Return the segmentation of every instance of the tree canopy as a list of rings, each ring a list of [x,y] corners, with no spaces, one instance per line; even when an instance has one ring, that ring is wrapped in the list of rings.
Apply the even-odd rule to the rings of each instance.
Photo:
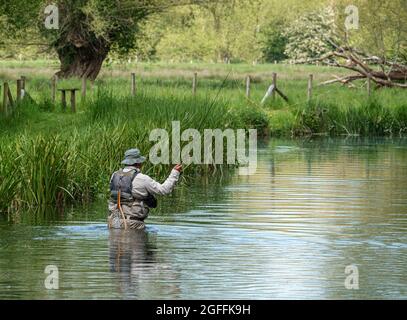
[[[391,59],[407,59],[407,2],[403,0],[384,1],[378,0],[306,0],[300,2],[296,0],[189,0],[182,1],[168,0],[61,0],[53,1],[59,10],[60,24],[58,31],[44,28],[44,8],[51,2],[44,0],[30,0],[14,2],[3,0],[0,4],[0,56],[6,57],[54,55],[61,61],[60,76],[85,76],[95,79],[104,60],[108,57],[112,59],[163,60],[170,61],[247,62],[251,63],[312,58],[325,53],[330,47],[325,38],[334,34],[338,35],[345,41],[370,53]],[[350,5],[357,6],[359,17],[359,28],[347,31],[344,26],[349,14],[346,9]],[[26,44],[32,44],[28,50]]]

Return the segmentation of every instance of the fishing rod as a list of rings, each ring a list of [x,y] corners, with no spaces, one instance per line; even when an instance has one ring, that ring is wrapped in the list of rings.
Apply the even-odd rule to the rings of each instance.
[[[197,130],[199,131],[201,130],[205,119],[214,106],[217,101],[219,97],[221,92],[225,86],[226,82],[228,79],[231,73],[231,69],[223,80],[213,100],[210,104],[207,111],[203,117],[202,118],[198,126]],[[147,175],[153,168],[153,166],[151,166],[146,172]],[[183,169],[184,172],[192,163],[188,164]]]
[[[223,80],[220,86],[214,99],[208,108],[207,112],[205,114],[201,120],[201,121],[197,129],[199,132],[202,128],[203,122],[215,104],[216,103],[219,96],[226,83],[227,79],[228,79],[231,72],[231,69]],[[186,170],[192,163],[190,163],[186,165],[186,167],[182,170]]]

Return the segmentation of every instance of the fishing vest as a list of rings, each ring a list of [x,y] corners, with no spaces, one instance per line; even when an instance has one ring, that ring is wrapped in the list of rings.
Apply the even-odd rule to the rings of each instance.
[[[119,170],[114,173],[111,180],[110,184],[110,188],[111,200],[117,204],[119,191],[120,191],[120,201],[129,203],[135,200],[132,194],[132,183],[134,179],[138,173],[135,169],[127,172],[123,172],[123,170]]]

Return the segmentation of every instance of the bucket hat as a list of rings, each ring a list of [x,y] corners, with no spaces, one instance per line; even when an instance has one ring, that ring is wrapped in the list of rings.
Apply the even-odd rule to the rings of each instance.
[[[142,156],[139,149],[135,148],[134,149],[130,149],[126,151],[124,155],[125,157],[123,161],[121,163],[125,165],[131,165],[139,163],[143,163],[146,159],[146,157]]]

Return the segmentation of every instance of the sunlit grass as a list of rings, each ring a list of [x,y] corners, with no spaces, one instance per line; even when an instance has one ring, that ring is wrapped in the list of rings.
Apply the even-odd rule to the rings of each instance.
[[[150,131],[159,127],[170,131],[172,121],[181,120],[181,130],[194,127],[200,131],[206,128],[256,128],[260,134],[270,134],[274,136],[297,136],[317,134],[338,135],[401,135],[407,133],[407,91],[393,89],[375,90],[369,99],[362,82],[356,83],[357,87],[350,89],[337,85],[323,87],[315,86],[312,99],[309,103],[306,98],[308,73],[314,73],[316,83],[330,77],[334,69],[310,66],[260,65],[256,66],[244,65],[179,64],[175,65],[156,64],[118,65],[108,66],[92,86],[88,81],[86,101],[82,99],[79,91],[77,97],[77,113],[71,114],[67,94],[68,111],[62,112],[59,93],[55,104],[51,102],[50,75],[55,65],[45,61],[21,64],[15,63],[9,64],[3,61],[0,66],[8,68],[6,73],[0,71],[0,81],[8,80],[15,96],[15,79],[28,70],[26,89],[35,102],[24,102],[17,106],[11,116],[0,115],[0,212],[25,206],[61,206],[69,202],[86,202],[98,197],[106,198],[108,181],[112,172],[120,167],[120,162],[125,150],[136,146],[146,155],[153,144],[148,138]],[[260,106],[261,100],[269,85],[271,72],[279,72],[278,87],[289,97],[289,103],[277,96]],[[210,175],[218,168],[207,166],[189,166],[182,179],[194,175]],[[170,165],[147,165],[145,171],[157,178],[163,178],[169,173]],[[58,88],[81,88],[81,79],[59,80]],[[137,74],[137,88],[135,97],[130,96],[130,73],[134,70]],[[245,74],[251,74],[253,78],[250,99],[245,96]],[[192,75],[194,71],[199,71],[197,94],[192,96]],[[45,73],[35,73],[40,69]]]
[[[25,102],[17,106],[15,113],[10,117],[2,119],[1,157],[0,178],[0,212],[10,208],[37,207],[51,205],[62,206],[69,202],[86,202],[98,197],[106,198],[108,181],[112,172],[118,169],[125,150],[137,146],[146,156],[155,142],[148,139],[152,129],[161,128],[171,132],[172,121],[181,121],[181,129],[196,128],[201,132],[208,128],[242,128],[248,125],[241,121],[243,113],[247,112],[245,108],[231,109],[223,101],[207,97],[152,95],[141,93],[135,97],[117,96],[101,87],[95,95],[81,105],[77,114],[62,113],[57,106],[54,110],[42,110],[40,105]],[[153,165],[147,163],[143,171],[159,179],[168,175],[171,165],[167,164]],[[210,175],[217,167],[213,165],[190,165],[182,177],[199,174]]]

